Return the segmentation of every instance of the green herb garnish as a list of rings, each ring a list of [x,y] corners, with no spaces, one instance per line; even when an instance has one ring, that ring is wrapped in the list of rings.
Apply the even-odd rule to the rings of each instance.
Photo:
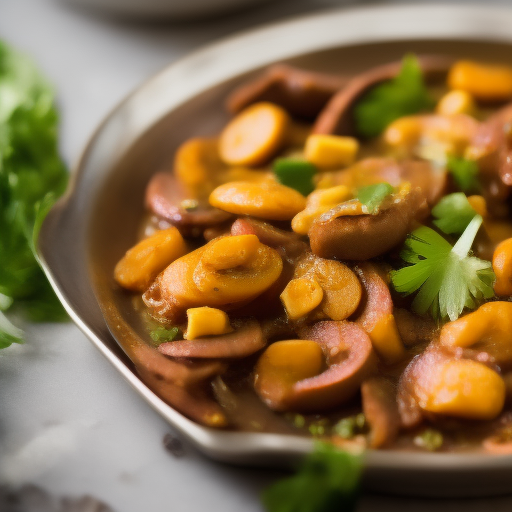
[[[365,137],[374,137],[380,135],[390,123],[401,117],[432,108],[433,103],[423,80],[422,72],[417,59],[414,55],[408,55],[403,58],[401,69],[398,75],[394,78],[373,88],[362,97],[355,106],[354,114],[357,131]]]
[[[388,183],[384,182],[363,187],[359,189],[356,196],[359,202],[366,206],[370,214],[377,212],[385,198],[392,194],[394,192],[394,188]]]
[[[493,285],[495,278],[491,263],[469,255],[475,237],[482,223],[482,216],[476,215],[469,224],[454,246],[453,246],[438,233],[432,229],[424,226],[414,231],[405,242],[405,247],[400,256],[411,265],[392,272],[392,283],[397,291],[406,295],[418,292],[412,303],[412,309],[421,315],[428,312],[436,319],[457,319],[465,308],[474,309],[484,300],[494,296]]]
[[[306,196],[314,190],[313,178],[317,171],[317,168],[312,164],[304,160],[296,158],[281,158],[275,160],[273,164],[273,170],[279,182],[284,185],[294,189]]]
[[[414,444],[419,447],[423,448],[429,451],[436,451],[442,447],[444,441],[442,433],[435,429],[427,428],[422,431],[421,433],[414,437]]]
[[[158,343],[173,341],[177,336],[179,332],[179,328],[177,327],[166,328],[162,326],[160,326],[150,331],[150,336],[152,340]]]
[[[34,246],[34,241],[44,216],[57,197],[63,193],[67,184],[68,174],[58,152],[58,116],[54,103],[54,92],[29,59],[19,54],[0,41],[0,293],[13,299],[13,305],[34,321],[56,321],[68,318],[38,264]],[[6,322],[5,315],[0,326],[1,348],[21,339],[21,332]]]
[[[265,491],[262,496],[262,501],[267,512],[349,512],[354,510],[359,488],[359,481],[362,467],[361,462],[361,457],[339,450],[329,443],[316,442],[314,451],[305,460],[296,475],[278,482]]]
[[[473,208],[464,193],[460,192],[450,194],[442,198],[432,210],[432,215],[436,218],[432,223],[445,233],[460,235],[466,228],[477,213]]]
[[[459,157],[449,156],[447,162],[447,171],[451,174],[456,185],[460,190],[466,193],[477,193],[480,189],[480,184],[478,178],[479,172],[479,168],[476,161]]]
[[[366,426],[366,419],[364,414],[360,412],[360,414],[342,419],[335,424],[333,428],[333,433],[344,439],[350,439],[354,437],[359,433],[363,433]]]

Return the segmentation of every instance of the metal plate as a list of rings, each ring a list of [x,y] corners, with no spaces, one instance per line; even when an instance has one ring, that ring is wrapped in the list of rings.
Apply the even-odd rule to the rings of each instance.
[[[271,63],[282,61],[317,70],[356,72],[373,65],[399,58],[406,52],[433,53],[512,63],[512,11],[501,8],[433,5],[338,10],[272,25],[236,36],[211,45],[172,65],[148,81],[115,108],[94,134],[77,165],[68,192],[50,212],[43,225],[39,242],[40,259],[51,283],[74,321],[128,382],[173,426],[200,450],[212,458],[236,464],[287,466],[312,448],[312,441],[300,437],[269,434],[218,431],[200,426],[174,410],[149,390],[134,373],[130,362],[107,328],[105,317],[113,333],[120,334],[120,323],[137,329],[137,320],[129,300],[113,289],[112,272],[115,263],[136,238],[137,225],[142,214],[144,188],[151,175],[166,164],[178,145],[191,135],[214,135],[227,119],[223,109],[223,100],[227,92],[239,82]],[[502,494],[512,492],[512,457],[475,454],[435,454],[369,450],[366,457],[365,486],[371,490],[410,495],[457,496]]]

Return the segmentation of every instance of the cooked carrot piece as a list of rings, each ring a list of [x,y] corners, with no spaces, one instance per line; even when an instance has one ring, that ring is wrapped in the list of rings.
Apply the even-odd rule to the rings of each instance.
[[[494,285],[495,293],[500,296],[505,296],[512,295],[512,237],[501,242],[495,249],[493,257],[493,267],[496,277],[496,281]]]
[[[178,258],[184,255],[187,251],[186,244],[177,228],[172,227],[168,229],[159,231],[150,237],[143,240],[129,250],[116,266],[114,272],[115,280],[124,288],[136,291],[145,291],[151,283],[161,271]]]
[[[285,110],[278,106],[270,103],[262,102],[250,106],[234,118],[224,129],[220,137],[220,154],[223,161],[230,165],[238,165],[257,166],[265,163],[279,150],[284,142],[290,120]]]
[[[469,93],[474,96],[477,100],[492,101],[506,100],[512,98],[512,67],[496,65],[485,65],[471,61],[462,60],[455,63],[450,70],[448,78],[448,84],[451,89],[458,89]]]

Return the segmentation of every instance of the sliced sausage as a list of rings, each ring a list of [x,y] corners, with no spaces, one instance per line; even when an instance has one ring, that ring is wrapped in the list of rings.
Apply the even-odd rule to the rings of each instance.
[[[266,101],[280,105],[293,116],[309,120],[313,120],[332,96],[346,84],[348,80],[346,77],[303,70],[282,64],[278,64],[269,68],[260,76],[250,82],[243,84],[232,92],[227,98],[226,105],[229,112],[236,113],[242,110],[249,105],[257,102]]]
[[[363,382],[361,389],[363,411],[371,429],[370,436],[370,448],[378,448],[392,444],[398,435],[400,423],[400,418],[396,398],[396,389],[393,383],[386,379],[380,377],[376,377]]]
[[[367,260],[384,254],[398,245],[403,241],[410,230],[420,211],[424,210],[425,202],[422,194],[419,190],[415,189],[376,214],[337,216],[336,208],[329,211],[314,222],[309,232],[310,242],[313,253],[323,258],[359,261]]]
[[[196,227],[203,228],[223,223],[233,217],[227,212],[212,207],[207,203],[199,202],[196,208],[190,209],[183,208],[183,201],[188,198],[183,187],[178,180],[173,174],[165,172],[154,174],[147,187],[145,200],[147,208],[156,215],[167,220],[180,229],[188,229]]]
[[[262,349],[267,344],[261,328],[259,322],[255,321],[247,322],[231,333],[214,336],[204,337],[199,339],[174,341],[160,344],[158,349],[163,355],[174,357],[214,359],[232,359],[246,357]]]
[[[389,64],[378,66],[356,76],[331,99],[319,115],[313,127],[313,133],[324,134],[330,134],[349,135],[353,133],[352,108],[357,100],[370,88],[394,77],[398,74],[402,66],[402,62],[394,62]],[[437,79],[445,74],[453,61],[443,56],[419,56],[418,60],[426,79]]]
[[[361,383],[374,372],[376,361],[370,340],[365,332],[358,325],[345,321],[323,321],[301,331],[301,338],[314,341],[320,345],[326,359],[327,369],[319,375],[297,382],[290,388],[288,393],[272,396],[272,390],[268,390],[264,400],[274,410],[286,410],[312,412],[318,412],[335,407],[353,398],[359,390]]]

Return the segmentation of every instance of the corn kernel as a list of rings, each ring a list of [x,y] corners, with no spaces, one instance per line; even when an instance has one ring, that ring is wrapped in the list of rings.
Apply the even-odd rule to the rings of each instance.
[[[215,308],[205,307],[200,307],[196,308],[189,308],[187,311],[188,322],[186,331],[184,335],[184,339],[191,340],[203,336],[207,336],[218,335],[228,333],[233,331],[230,324],[228,315],[223,311]]]
[[[280,297],[287,312],[288,317],[293,320],[300,318],[305,316],[317,307],[321,302],[323,298],[323,290],[315,279],[299,278],[290,281],[282,293]]]
[[[472,96],[467,91],[459,90],[452,90],[443,96],[439,101],[436,108],[438,114],[450,116],[450,115],[463,114],[471,115],[475,110],[475,104]]]
[[[505,398],[505,384],[502,378],[493,370],[481,363],[471,360],[450,360],[436,366],[433,370],[431,389],[424,390],[426,393],[420,402],[420,406],[426,411],[469,419],[484,420],[494,419],[502,410]]]
[[[312,135],[307,138],[305,146],[305,158],[320,169],[332,169],[345,167],[353,163],[359,150],[359,143],[355,138],[330,135]]]

